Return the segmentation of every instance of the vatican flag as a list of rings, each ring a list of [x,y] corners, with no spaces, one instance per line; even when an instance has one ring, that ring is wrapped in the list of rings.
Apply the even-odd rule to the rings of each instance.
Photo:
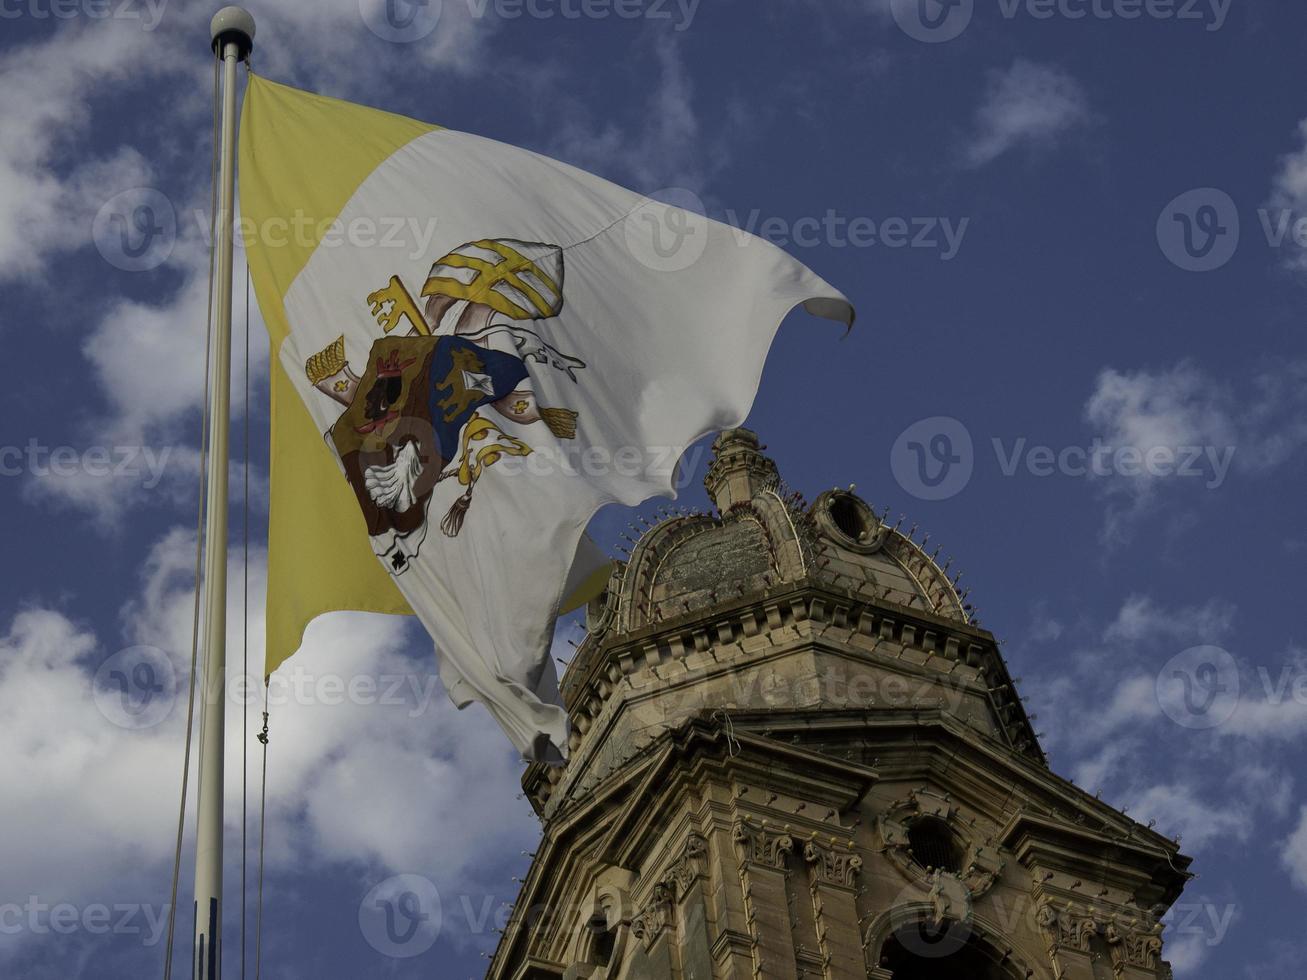
[[[567,722],[549,649],[559,607],[605,583],[610,567],[583,535],[589,519],[605,503],[633,504],[672,490],[682,450],[709,432],[742,423],[755,396],[767,351],[783,317],[800,303],[817,315],[851,324],[853,310],[839,292],[775,246],[694,213],[656,202],[554,160],[504,144],[251,78],[242,112],[239,173],[242,222],[253,279],[272,344],[272,451],[266,668],[269,673],[296,650],[309,619],[337,608],[416,614],[434,639],[442,681],[458,706],[481,701],[526,757],[556,761],[567,754]]]

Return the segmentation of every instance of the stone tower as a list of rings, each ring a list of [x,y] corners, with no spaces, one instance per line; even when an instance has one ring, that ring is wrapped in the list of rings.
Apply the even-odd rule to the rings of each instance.
[[[643,532],[588,612],[588,632],[562,682],[574,729],[566,767],[529,766],[522,783],[543,824],[542,840],[487,975],[494,980],[725,980],[963,979],[1150,980],[1168,977],[1158,921],[1190,877],[1177,845],[1052,774],[992,635],[972,622],[967,606],[942,568],[911,537],[883,524],[852,489],[825,491],[810,506],[786,490],[753,433],[741,429],[719,435],[705,482],[717,512],[673,514]]]

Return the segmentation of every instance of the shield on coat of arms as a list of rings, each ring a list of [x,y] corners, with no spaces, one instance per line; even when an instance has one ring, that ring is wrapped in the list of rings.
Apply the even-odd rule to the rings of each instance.
[[[368,367],[359,381],[355,397],[329,433],[367,522],[368,534],[375,537],[392,530],[404,536],[425,522],[427,500],[445,468],[459,456],[460,436],[479,408],[511,394],[528,375],[523,361],[514,355],[483,347],[458,336],[412,336],[377,339],[369,353]],[[385,482],[386,478],[394,481],[394,494]]]

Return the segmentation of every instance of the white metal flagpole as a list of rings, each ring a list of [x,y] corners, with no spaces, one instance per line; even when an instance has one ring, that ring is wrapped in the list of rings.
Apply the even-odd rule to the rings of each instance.
[[[252,49],[255,25],[250,13],[234,5],[220,10],[211,21],[212,49],[222,62],[220,149],[216,221],[215,317],[211,325],[209,456],[206,501],[204,588],[205,653],[202,686],[203,707],[198,781],[193,968],[193,980],[220,980],[221,964],[225,707],[228,480],[233,242],[235,175],[237,67]]]

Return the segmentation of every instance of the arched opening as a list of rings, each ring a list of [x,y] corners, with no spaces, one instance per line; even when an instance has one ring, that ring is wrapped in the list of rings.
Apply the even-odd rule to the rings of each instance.
[[[874,529],[872,516],[866,506],[850,494],[844,493],[835,493],[829,498],[828,511],[831,520],[841,533],[853,541],[863,543],[870,536]]]
[[[880,966],[889,971],[894,980],[1019,980],[1018,971],[974,936],[968,937],[965,942],[940,941],[940,934],[922,921],[911,925],[906,925],[888,938],[882,948]],[[954,922],[950,931],[959,927]]]
[[[1113,980],[1115,973],[1109,948],[1103,938],[1095,935],[1089,938],[1089,952],[1094,980]]]
[[[913,820],[907,829],[909,852],[916,863],[924,869],[938,869],[956,875],[962,875],[965,852],[957,837],[945,822],[935,817],[926,816]]]
[[[593,965],[603,967],[610,965],[615,947],[615,932],[608,927],[606,914],[596,912],[587,923],[587,930],[590,935],[590,944],[588,960]]]

